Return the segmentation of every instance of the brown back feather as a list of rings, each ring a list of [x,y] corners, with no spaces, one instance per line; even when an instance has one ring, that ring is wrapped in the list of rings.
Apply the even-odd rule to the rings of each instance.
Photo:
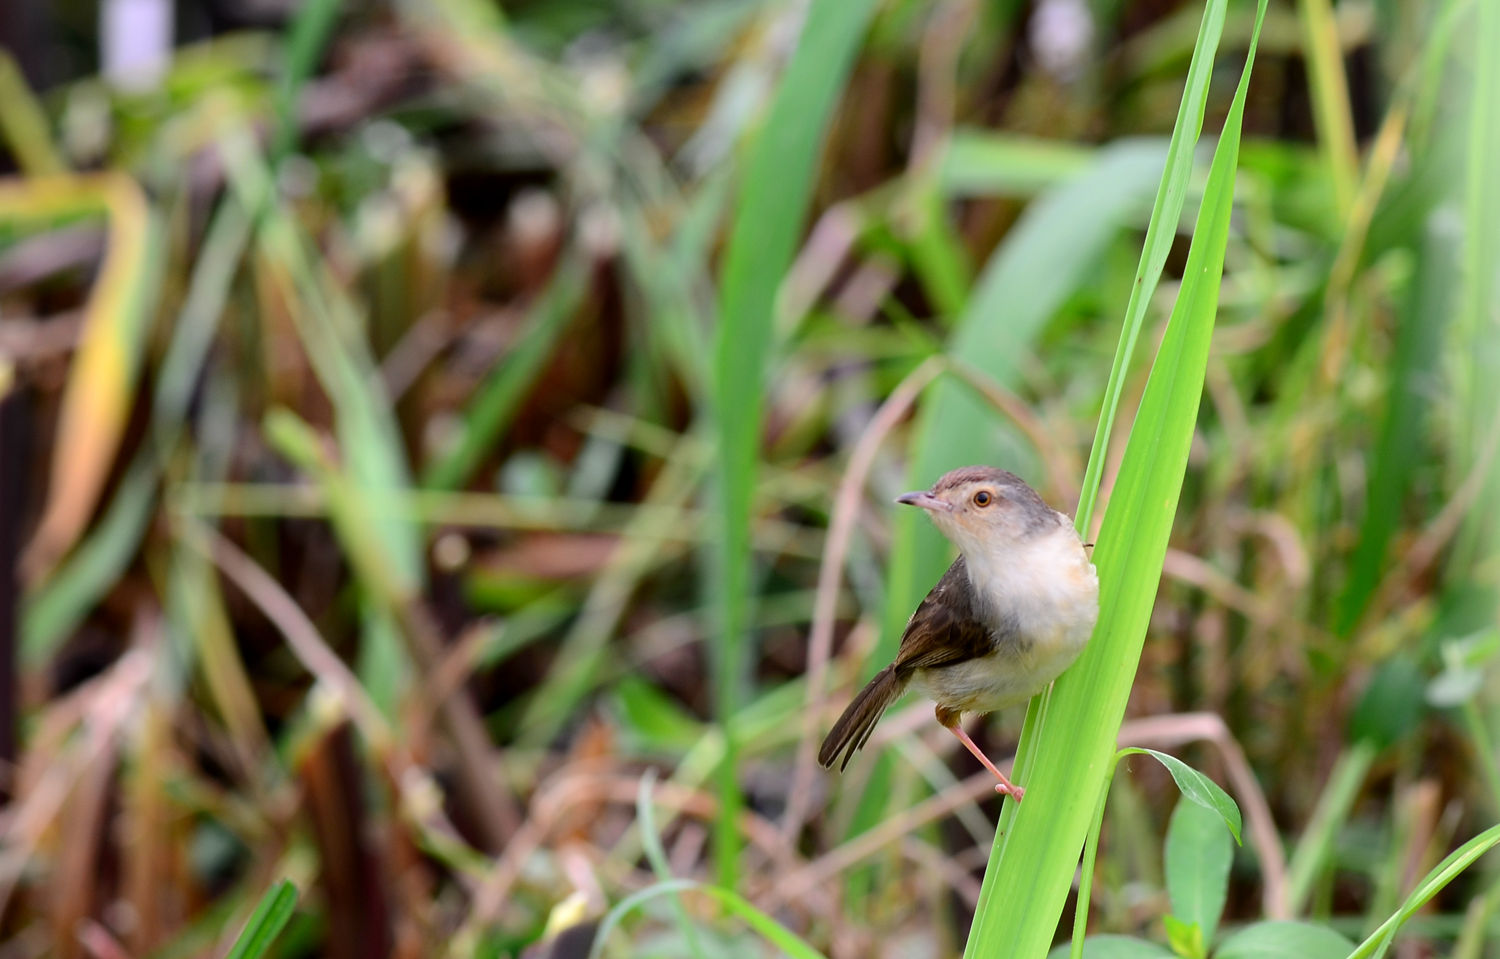
[[[1012,638],[1003,623],[987,625],[969,582],[965,557],[959,556],[919,605],[908,621],[893,666],[907,674],[916,669],[932,669],[986,656],[994,652],[996,644]]]
[[[839,769],[843,772],[855,752],[864,746],[883,713],[905,690],[916,669],[936,669],[994,653],[996,643],[1015,639],[1002,628],[982,623],[968,580],[965,560],[961,555],[922,601],[907,624],[895,661],[877,674],[844,711],[822,744],[818,759],[823,766],[830,767],[842,756]]]

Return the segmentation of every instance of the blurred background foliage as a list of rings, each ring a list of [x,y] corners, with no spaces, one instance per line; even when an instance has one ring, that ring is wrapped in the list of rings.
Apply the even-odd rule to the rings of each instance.
[[[671,876],[718,883],[716,899],[662,886],[599,947],[612,955],[765,955],[779,940],[752,903],[829,956],[947,956],[964,944],[999,807],[983,775],[909,699],[844,778],[811,769],[808,751],[948,557],[935,533],[895,517],[891,496],[935,479],[908,464],[947,457],[1005,465],[1072,510],[1203,7],[1178,0],[900,0],[839,4],[705,0],[366,3],[108,0],[20,5],[0,34],[0,305],[0,901],[0,956],[183,956],[221,952],[268,886],[287,876],[305,891],[278,955],[581,955],[608,907]],[[1392,911],[1433,864],[1500,814],[1496,687],[1500,410],[1500,188],[1487,166],[1500,151],[1493,0],[1304,0],[1270,4],[1254,72],[1207,385],[1166,568],[1121,741],[1178,750],[1236,794],[1251,834],[1230,865],[1224,930],[1256,918],[1311,917],[1358,941]],[[1172,935],[1162,851],[1176,794],[1164,770],[1129,763],[1107,805],[1089,926],[1195,949]],[[1496,955],[1494,868],[1480,865],[1411,921],[1400,955]],[[1123,437],[1180,279],[1196,196],[1192,194],[1126,386]],[[1239,78],[1255,4],[1230,2],[1204,126],[1217,131]],[[1014,747],[1022,716],[999,715],[975,732],[998,755]]]

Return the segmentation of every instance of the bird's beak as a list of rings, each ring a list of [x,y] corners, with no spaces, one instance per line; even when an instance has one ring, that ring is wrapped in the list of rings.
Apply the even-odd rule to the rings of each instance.
[[[933,495],[926,491],[914,491],[903,494],[896,499],[897,503],[916,506],[929,510],[947,512],[952,512],[953,508],[948,502]]]

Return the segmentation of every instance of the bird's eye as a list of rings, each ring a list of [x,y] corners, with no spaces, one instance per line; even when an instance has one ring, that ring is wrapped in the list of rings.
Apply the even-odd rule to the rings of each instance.
[[[974,504],[979,507],[987,507],[993,502],[993,495],[987,490],[981,490],[974,494],[973,500]]]

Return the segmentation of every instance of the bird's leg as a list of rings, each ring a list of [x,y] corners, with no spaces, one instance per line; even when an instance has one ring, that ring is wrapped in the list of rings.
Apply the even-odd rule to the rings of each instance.
[[[960,740],[959,741],[1000,781],[995,788],[997,793],[1014,797],[1018,803],[1023,799],[1025,789],[1011,782],[990,760],[963,729],[959,722],[959,713],[938,706],[935,711],[937,720]]]

